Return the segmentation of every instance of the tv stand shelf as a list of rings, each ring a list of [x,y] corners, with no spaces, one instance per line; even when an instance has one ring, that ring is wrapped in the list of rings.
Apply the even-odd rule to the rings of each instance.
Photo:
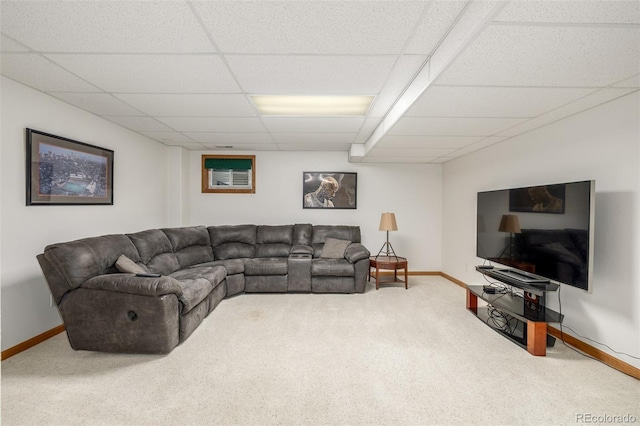
[[[542,285],[538,283],[531,285],[523,282],[513,283],[498,276],[490,269],[483,269],[477,268],[478,271],[497,280],[501,281],[511,287],[519,288],[525,290],[522,296],[513,293],[512,288],[507,287],[504,293],[489,294],[484,292],[484,286],[480,285],[467,286],[467,295],[466,306],[468,310],[490,327],[524,348],[534,356],[545,356],[547,344],[547,323],[562,323],[563,315],[545,306],[544,301],[546,291],[556,291],[559,285],[549,283]],[[488,304],[482,307],[478,303],[479,298]]]

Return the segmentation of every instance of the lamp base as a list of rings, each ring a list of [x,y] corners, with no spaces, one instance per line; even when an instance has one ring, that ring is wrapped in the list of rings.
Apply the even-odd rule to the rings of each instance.
[[[391,257],[392,254],[396,259],[397,262],[398,258],[390,242],[386,241],[383,245],[378,253],[375,257],[376,261],[381,254],[385,248],[386,246],[386,250],[384,253],[387,257]]]

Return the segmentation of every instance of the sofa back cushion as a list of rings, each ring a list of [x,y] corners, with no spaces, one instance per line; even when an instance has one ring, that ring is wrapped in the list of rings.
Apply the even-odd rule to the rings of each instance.
[[[257,241],[255,257],[259,258],[272,257],[288,257],[293,243],[293,239],[294,229],[293,225],[273,226],[262,225],[264,226],[257,226],[256,243]]]
[[[293,241],[293,245],[304,245],[311,246],[311,242],[313,233],[313,226],[310,224],[295,224],[294,227]]]
[[[209,233],[215,260],[221,260],[241,258],[251,258],[255,257],[255,248],[257,240],[257,225],[232,225],[230,226],[211,226],[207,228]]]
[[[69,242],[49,245],[44,249],[44,256],[62,279],[59,283],[63,283],[71,290],[76,288],[89,279],[99,275],[118,272],[115,264],[119,257],[123,254],[136,263],[141,261],[140,256],[136,248],[125,235],[118,234],[87,238]]]
[[[204,226],[194,226],[190,227],[170,228],[161,229],[169,240],[179,265],[180,270],[193,265],[213,261],[213,254],[209,234]]]
[[[172,244],[165,233],[158,229],[153,229],[127,235],[138,251],[141,261],[146,265],[150,272],[165,275],[172,273],[180,267],[177,257],[173,252]]]
[[[313,227],[313,232],[311,240],[311,245],[314,250],[313,257],[316,258],[320,257],[325,242],[328,238],[332,238],[342,240],[347,240],[353,243],[361,243],[361,235],[359,226],[329,225],[317,225]]]

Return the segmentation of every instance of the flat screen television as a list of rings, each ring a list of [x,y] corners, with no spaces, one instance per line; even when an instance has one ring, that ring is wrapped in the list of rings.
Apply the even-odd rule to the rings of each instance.
[[[533,274],[556,283],[565,284],[590,291],[593,267],[593,237],[595,181],[587,181],[563,183],[477,192],[477,232],[476,255],[486,261],[503,265],[516,273]]]

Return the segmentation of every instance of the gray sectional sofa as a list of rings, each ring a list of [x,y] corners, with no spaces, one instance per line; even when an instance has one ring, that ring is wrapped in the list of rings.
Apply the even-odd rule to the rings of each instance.
[[[49,245],[37,257],[60,313],[72,348],[78,350],[131,353],[167,353],[186,339],[223,298],[242,293],[279,292],[364,293],[369,267],[369,251],[362,245],[359,227],[296,224],[277,226],[258,225],[200,226],[146,230],[131,234],[108,235]]]

